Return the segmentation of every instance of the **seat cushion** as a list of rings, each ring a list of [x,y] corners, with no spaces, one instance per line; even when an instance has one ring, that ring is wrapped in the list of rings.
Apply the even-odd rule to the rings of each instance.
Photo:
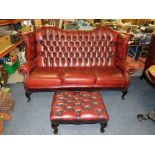
[[[96,85],[111,86],[115,86],[113,85],[120,87],[120,86],[124,86],[125,82],[125,78],[124,78],[122,73],[118,68],[114,67],[110,67],[104,68],[98,67],[94,68],[96,67],[92,68],[93,73],[96,75]]]
[[[29,87],[30,88],[52,88],[54,86],[60,86],[62,81],[61,78],[62,73],[62,69],[58,68],[36,68],[30,75],[27,80],[27,84]]]
[[[63,72],[63,76],[62,77],[64,86],[66,84],[70,84],[74,85],[78,84],[83,85],[91,85],[95,84],[95,82],[96,78],[94,74],[90,68],[65,68]]]

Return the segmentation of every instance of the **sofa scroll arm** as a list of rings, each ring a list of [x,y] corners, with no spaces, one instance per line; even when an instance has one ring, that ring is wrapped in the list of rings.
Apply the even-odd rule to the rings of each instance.
[[[28,61],[21,66],[19,67],[18,72],[24,75],[24,76],[26,79],[31,72],[36,66],[37,63],[36,58],[30,61]]]
[[[128,73],[130,75],[134,74],[135,70],[135,67],[132,65],[131,65],[125,61],[121,60],[123,61],[117,60],[116,63],[117,68],[118,67],[124,72]]]

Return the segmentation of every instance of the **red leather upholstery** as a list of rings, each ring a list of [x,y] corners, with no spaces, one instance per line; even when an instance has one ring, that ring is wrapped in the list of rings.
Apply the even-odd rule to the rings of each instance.
[[[62,73],[61,69],[54,68],[54,69],[49,68],[43,69],[45,68],[36,68],[28,78],[27,81],[27,85],[31,87],[29,88],[34,88],[34,89],[39,87],[40,88],[51,88],[51,86],[60,86],[62,82],[61,77]]]
[[[107,84],[107,88],[109,86],[115,86],[119,87],[122,86],[122,88],[125,84],[125,80],[122,74],[118,68],[114,67],[105,68],[101,68],[97,67],[99,68],[95,68],[93,69],[93,73],[95,73],[96,77],[96,85],[102,85],[106,86]]]
[[[37,55],[35,43],[35,33],[33,32],[28,32],[30,33],[25,33],[23,36],[21,33],[20,37],[22,37],[25,43],[26,49],[25,56],[27,61],[29,61],[35,58]]]
[[[131,65],[130,65],[126,62],[119,59],[115,59],[118,60],[116,62],[116,66],[118,66],[118,68],[119,68],[123,71],[128,73],[130,75],[134,73],[135,71],[135,67]]]
[[[53,122],[60,122],[65,123],[69,122],[72,123],[93,122],[107,122],[109,118],[105,107],[101,96],[99,92],[90,92],[85,91],[81,92],[66,91],[62,92],[56,92],[54,95],[53,101],[51,107],[50,120]]]
[[[68,84],[87,85],[94,85],[96,80],[96,78],[95,74],[93,74],[92,70],[89,68],[82,68],[78,67],[80,68],[67,68],[64,70],[63,77],[62,76],[63,83],[64,85]]]
[[[24,84],[26,87],[26,89],[38,89],[73,88],[114,88],[127,89],[129,82],[129,74],[134,73],[134,68],[129,66],[126,62],[127,50],[129,36],[125,35],[106,27],[100,27],[90,31],[72,31],[64,30],[54,27],[42,27],[30,33],[24,34],[23,35],[24,40],[26,44],[26,51],[27,63],[23,65],[18,71],[24,74],[28,74],[24,80]]]
[[[29,75],[34,68],[35,68],[37,63],[37,59],[36,58],[34,59],[30,61],[29,61],[21,66],[20,67],[18,70],[20,74],[21,73],[24,74]]]
[[[35,32],[36,36],[36,43],[37,41],[36,47],[38,54],[38,67],[94,67],[113,66],[114,64],[114,57],[116,50],[116,41],[119,33],[108,28],[104,27],[95,29],[96,30],[88,32],[84,31],[66,31],[61,29],[55,28],[44,27],[44,28],[39,29]],[[98,48],[96,47],[99,46]]]

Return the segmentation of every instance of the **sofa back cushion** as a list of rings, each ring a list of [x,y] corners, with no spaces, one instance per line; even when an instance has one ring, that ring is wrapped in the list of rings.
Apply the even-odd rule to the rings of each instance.
[[[54,27],[43,27],[41,28],[36,30],[35,33],[36,44],[37,56],[37,63],[38,67],[95,67],[112,66],[114,65],[117,39],[119,33],[109,28],[105,27],[100,27],[90,31],[82,31],[64,30]]]

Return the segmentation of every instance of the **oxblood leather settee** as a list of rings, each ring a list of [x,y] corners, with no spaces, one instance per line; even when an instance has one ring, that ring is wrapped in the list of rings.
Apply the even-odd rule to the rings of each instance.
[[[82,31],[64,30],[54,27],[42,27],[32,32],[21,35],[25,42],[26,48],[26,56],[27,62],[19,68],[19,72],[24,75],[24,80],[25,94],[29,101],[30,99],[30,95],[32,91],[37,90],[45,90],[68,89],[78,89],[83,88],[87,89],[106,88],[113,88],[122,90],[123,93],[122,98],[126,95],[130,79],[128,76],[134,72],[134,67],[128,65],[126,61],[129,36],[124,34],[122,34],[107,27],[100,27],[90,31]]]

